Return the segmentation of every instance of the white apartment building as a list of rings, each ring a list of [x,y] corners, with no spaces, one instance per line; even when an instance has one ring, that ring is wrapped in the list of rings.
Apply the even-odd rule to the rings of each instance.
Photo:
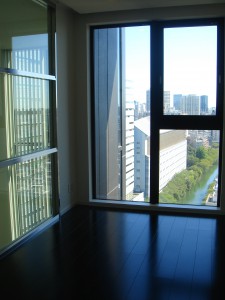
[[[181,172],[181,171],[186,169],[187,157],[187,130],[161,130],[160,133],[160,168],[159,189],[160,192],[172,178],[176,174]]]
[[[172,178],[175,174],[180,172],[186,168],[187,156],[187,134],[186,130],[161,130],[160,135],[160,168],[159,189],[160,192]],[[145,197],[150,197],[150,116],[134,121],[134,188],[134,192],[138,193],[144,192]]]
[[[188,94],[190,95],[183,95],[181,99],[181,110],[182,114],[189,115],[200,115],[200,97],[196,95],[192,94]]]
[[[126,152],[126,163],[125,161],[126,168],[125,166],[126,174],[126,186],[125,184],[126,192],[126,200],[128,200],[133,197],[134,181],[134,101],[130,100],[132,101],[126,101],[126,107],[125,111],[126,115],[126,130],[125,134]]]
[[[148,116],[138,120],[134,122],[134,179],[134,192],[139,193],[144,193],[144,197],[149,197],[150,193],[150,156],[150,116]]]

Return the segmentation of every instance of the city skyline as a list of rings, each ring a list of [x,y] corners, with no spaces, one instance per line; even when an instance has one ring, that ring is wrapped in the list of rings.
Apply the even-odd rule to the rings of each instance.
[[[216,107],[216,71],[217,45],[216,41],[217,37],[217,31],[216,26],[192,27],[190,28],[166,28],[164,35],[164,43],[166,51],[164,51],[164,90],[171,92],[171,103],[174,94],[194,94],[198,96],[207,95],[209,107]],[[150,87],[150,26],[138,26],[136,27],[125,27],[125,71],[126,81],[129,81],[129,86],[133,89],[134,100],[142,103],[146,101],[146,92]],[[173,69],[173,74],[170,73]],[[174,78],[174,80],[169,79]]]
[[[171,101],[170,91],[164,91],[164,114],[174,114],[203,115],[208,115],[215,114],[215,107],[209,107],[208,102],[208,97],[207,95],[179,94],[174,94]],[[132,96],[130,92],[130,88],[127,86],[126,94],[126,98],[128,102],[133,101],[135,106],[141,108],[142,112],[149,114],[150,112],[150,101],[151,97],[150,94],[150,90],[146,91],[146,102],[141,102],[137,100],[132,100]],[[168,107],[168,99],[171,105]],[[180,106],[182,102],[182,107]],[[195,105],[193,102],[194,99]]]

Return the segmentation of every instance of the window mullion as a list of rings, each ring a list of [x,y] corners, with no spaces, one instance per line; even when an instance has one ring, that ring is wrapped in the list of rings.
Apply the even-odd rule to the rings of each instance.
[[[150,163],[150,203],[154,204],[158,203],[159,183],[159,138],[160,120],[162,115],[163,107],[163,43],[163,34],[161,26],[156,21],[151,24],[150,49],[151,65],[150,75],[151,103],[151,118],[150,125],[151,123],[150,134],[151,139],[150,158],[151,156]]]

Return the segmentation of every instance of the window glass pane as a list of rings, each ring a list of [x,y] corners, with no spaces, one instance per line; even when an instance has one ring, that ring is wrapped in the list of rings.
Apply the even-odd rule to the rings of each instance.
[[[149,85],[150,79],[150,61],[149,63],[150,51],[149,47],[150,41],[150,26],[139,26],[137,27],[109,28],[94,30],[94,60],[95,104],[95,157],[94,161],[95,175],[95,196],[99,199],[127,200],[132,201],[147,201],[149,194],[149,161],[150,111],[146,108],[150,106],[150,89]]]
[[[50,135],[49,104],[49,82],[46,80],[37,79],[7,75],[2,74],[0,77],[0,137],[1,141],[0,148],[0,160],[7,159],[45,149],[50,147]]]
[[[0,168],[0,249],[1,249],[31,230],[52,216],[52,192],[53,182],[51,170],[51,156],[46,156],[24,162],[8,167]]]
[[[160,130],[160,172],[159,203],[202,205],[217,206],[218,174],[219,167],[218,163],[219,159],[219,140],[220,130]]]
[[[217,26],[201,26],[197,27],[169,28],[164,29],[164,114],[169,115],[213,115],[216,111],[216,83],[217,75],[216,71],[217,61]]]
[[[137,201],[149,201],[150,192],[150,188],[149,184],[150,180],[150,102],[150,26],[138,26],[136,27],[129,27],[125,28],[125,78],[126,96],[125,100],[126,110],[126,117],[128,125],[126,128],[126,177],[128,178],[127,183],[131,180],[131,185],[126,184],[126,196],[128,200]],[[131,162],[130,156],[133,160],[133,164],[131,169],[130,160]],[[130,135],[134,136],[130,144]],[[128,175],[131,173],[132,177]]]
[[[111,29],[105,29],[95,30],[94,40],[95,78],[95,148],[96,192],[96,197],[100,199],[120,199],[121,197],[120,193],[121,163],[121,158],[120,153],[121,149],[119,133],[121,124],[120,119],[120,113],[119,109],[121,100],[120,89],[120,63],[119,40],[119,35],[120,33],[118,28]]]
[[[48,15],[47,6],[42,2],[27,0],[1,0],[0,5],[1,18],[0,19],[0,67],[16,69],[22,71],[26,71],[44,74],[49,74],[48,59],[49,52],[48,45]]]

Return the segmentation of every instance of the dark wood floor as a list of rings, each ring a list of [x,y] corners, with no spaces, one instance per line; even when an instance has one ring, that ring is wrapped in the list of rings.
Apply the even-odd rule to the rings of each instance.
[[[225,221],[223,217],[213,218],[129,212],[96,208],[77,207],[63,216],[60,221],[44,231],[14,252],[0,260],[1,295],[1,299],[12,299],[16,295],[18,299],[79,299],[117,300],[124,299],[130,300],[193,299],[199,300],[212,299],[225,300]]]

